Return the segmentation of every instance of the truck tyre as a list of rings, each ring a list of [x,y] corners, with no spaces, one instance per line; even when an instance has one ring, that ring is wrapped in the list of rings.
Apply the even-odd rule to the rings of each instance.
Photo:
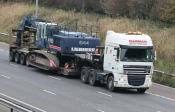
[[[92,69],[89,73],[89,77],[88,80],[89,78],[89,83],[91,86],[95,86],[97,83],[96,78],[96,74],[97,74],[95,70]]]
[[[83,68],[81,72],[81,81],[84,83],[88,83],[88,81],[89,69],[87,68]]]
[[[115,92],[114,81],[114,77],[111,75],[110,75],[107,80],[107,88],[108,90],[113,92],[114,90]]]
[[[146,88],[138,88],[137,91],[139,93],[146,93],[144,92],[148,89]]]
[[[20,57],[19,53],[15,53],[15,61],[16,63],[20,63]]]
[[[26,63],[26,58],[24,54],[21,54],[20,59],[20,64],[25,65]]]
[[[30,67],[31,66],[29,61],[29,57],[27,55],[26,58],[26,66]]]
[[[12,51],[10,51],[9,57],[9,61],[12,62],[16,61],[15,60],[15,53]]]

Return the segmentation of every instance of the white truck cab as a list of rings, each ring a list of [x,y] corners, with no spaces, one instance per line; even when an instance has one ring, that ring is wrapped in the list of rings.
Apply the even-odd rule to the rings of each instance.
[[[108,31],[107,34],[105,43],[104,58],[103,67],[104,71],[110,72],[113,76],[113,80],[107,80],[112,82],[108,82],[108,86],[114,87],[129,88],[137,89],[138,92],[143,93],[151,86],[152,82],[152,77],[154,66],[153,68],[154,54],[153,49],[153,45],[151,37],[147,35],[140,32],[119,33],[116,33],[112,31]]]

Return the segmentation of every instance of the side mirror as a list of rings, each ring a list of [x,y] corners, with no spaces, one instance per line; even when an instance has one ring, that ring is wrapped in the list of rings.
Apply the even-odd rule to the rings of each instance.
[[[154,61],[157,61],[157,53],[158,52],[154,51]]]

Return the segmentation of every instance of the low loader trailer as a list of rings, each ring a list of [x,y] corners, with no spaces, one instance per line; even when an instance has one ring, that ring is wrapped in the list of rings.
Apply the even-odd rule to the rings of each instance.
[[[100,46],[100,39],[96,36],[86,34],[86,33],[61,29],[57,24],[41,20],[37,20],[30,17],[25,17],[23,22],[17,30],[13,30],[17,37],[15,42],[10,45],[10,49],[9,56],[10,61],[18,63],[29,66],[33,66],[41,69],[46,70],[57,72],[58,74],[69,75],[80,75],[82,83],[87,83],[93,86],[100,84],[105,84],[109,91],[113,91],[117,88],[136,89],[139,93],[143,93],[151,86],[152,82],[153,66],[153,62],[156,58],[155,54],[153,50],[153,44],[150,36],[143,34],[140,32],[116,33],[112,31],[108,31],[106,37],[105,46]]]
[[[81,65],[82,67],[84,63],[85,64],[89,65],[91,63],[85,59],[86,58],[81,56],[81,55],[85,55],[87,53],[91,53],[95,52],[95,50],[96,46],[100,45],[100,39],[95,36],[86,34],[86,33],[74,31],[70,31],[64,28],[62,28],[56,24],[55,23],[47,22],[43,20],[39,20],[31,17],[25,17],[23,20],[22,24],[20,26],[17,30],[12,30],[13,34],[16,35],[16,41],[11,44],[10,45],[10,52],[9,57],[10,61],[22,64],[22,65],[33,66],[44,70],[55,71],[60,74],[67,75],[77,75],[77,74],[81,69]]]

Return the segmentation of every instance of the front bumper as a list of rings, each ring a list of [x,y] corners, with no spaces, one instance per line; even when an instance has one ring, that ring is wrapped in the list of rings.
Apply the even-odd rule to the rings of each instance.
[[[116,87],[127,88],[131,88],[135,89],[140,88],[149,88],[152,84],[152,75],[147,75],[145,76],[143,84],[134,84],[133,85],[134,81],[139,81],[137,80],[133,80],[133,82],[132,84],[130,80],[132,80],[128,78],[128,75],[122,75],[120,79],[118,81],[114,81],[114,86]],[[137,78],[139,78],[139,75],[138,77],[134,76]]]

